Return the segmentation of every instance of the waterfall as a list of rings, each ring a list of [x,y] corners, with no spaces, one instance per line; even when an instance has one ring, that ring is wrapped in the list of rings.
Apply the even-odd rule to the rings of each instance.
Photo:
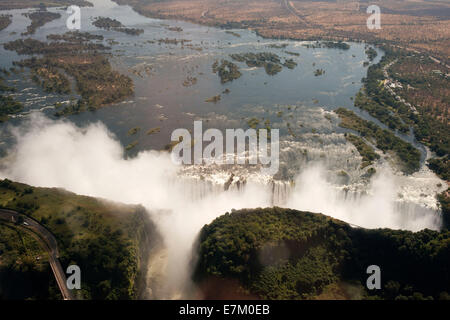
[[[379,175],[374,181],[366,180],[353,181],[349,179],[348,183],[337,182],[333,177],[333,171],[327,171],[322,168],[318,169],[307,169],[294,180],[269,180],[259,177],[255,174],[247,174],[244,178],[232,173],[222,172],[221,177],[195,176],[191,171],[189,176],[182,176],[176,182],[181,183],[184,194],[190,201],[196,202],[211,196],[215,197],[228,194],[244,194],[248,183],[256,185],[267,194],[269,198],[266,203],[270,206],[276,206],[308,211],[322,213],[337,218],[354,225],[369,228],[387,227],[397,229],[407,229],[415,231],[425,228],[440,229],[441,225],[441,212],[431,199],[426,202],[423,194],[417,198],[413,194],[421,191],[411,187],[414,177],[407,178],[405,188],[397,185],[398,181],[391,175]]]

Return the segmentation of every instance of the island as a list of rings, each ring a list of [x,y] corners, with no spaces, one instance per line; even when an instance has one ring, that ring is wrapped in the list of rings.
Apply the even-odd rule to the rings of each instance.
[[[12,22],[11,15],[6,15],[2,14],[4,15],[0,15],[0,31],[7,28]]]
[[[212,67],[213,73],[217,73],[220,79],[222,84],[233,81],[234,80],[240,78],[242,74],[241,73],[237,65],[227,60],[221,60],[220,65],[218,60],[217,60],[213,63]]]
[[[107,30],[112,30],[125,33],[129,35],[133,35],[137,36],[143,33],[144,31],[143,29],[133,28],[127,28],[119,21],[115,19],[112,19],[108,17],[97,17],[92,24],[97,27],[100,28]]]
[[[230,57],[234,60],[240,62],[245,62],[248,67],[264,67],[267,74],[270,75],[275,75],[281,71],[283,66],[293,69],[297,64],[291,59],[286,59],[284,63],[281,62],[281,58],[276,54],[269,52],[262,52],[258,53],[248,52],[250,53],[235,54],[231,54]]]
[[[61,14],[57,13],[49,12],[45,10],[34,11],[36,12],[26,13],[22,14],[27,17],[31,20],[31,24],[27,27],[27,32],[22,33],[22,35],[31,35],[35,33],[38,28],[46,24],[47,23],[57,19],[61,18]]]
[[[49,39],[64,39],[64,41],[55,41],[48,43],[33,39],[20,39],[4,44],[5,49],[15,51],[19,54],[40,55],[13,63],[17,66],[31,68],[33,79],[47,91],[51,92],[64,93],[70,92],[68,75],[76,81],[76,90],[81,96],[80,100],[67,106],[54,114],[59,116],[79,113],[88,110],[94,110],[113,103],[121,101],[134,93],[134,86],[131,79],[113,70],[105,53],[109,48],[101,44],[93,43],[87,40],[93,37],[80,33],[71,33],[61,36],[50,35]]]
[[[198,257],[193,278],[199,288],[204,299],[275,299],[279,300],[306,299],[385,299],[390,300],[449,299],[448,281],[443,281],[449,272],[450,261],[449,246],[450,231],[446,230],[442,232],[427,230],[417,232],[383,229],[364,229],[321,214],[274,207],[253,209],[233,210],[217,218],[211,223],[203,227],[196,245]],[[381,290],[368,290],[366,284],[368,266],[375,263],[382,266],[383,284]],[[216,290],[219,286],[228,290]]]

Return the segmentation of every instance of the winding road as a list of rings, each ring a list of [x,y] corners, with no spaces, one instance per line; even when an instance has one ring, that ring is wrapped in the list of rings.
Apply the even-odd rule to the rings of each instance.
[[[290,0],[281,0],[281,5],[292,14],[298,18],[300,22],[307,26],[308,24],[308,22],[302,16],[297,13],[296,9],[294,9],[294,8],[289,1]]]
[[[53,234],[35,220],[27,216],[12,210],[4,209],[0,209],[0,220],[11,223],[16,223],[21,216],[24,222],[16,226],[30,231],[41,244],[48,253],[50,265],[61,293],[64,300],[74,300],[74,297],[71,292],[67,287],[66,276],[59,261],[59,253],[56,240]]]

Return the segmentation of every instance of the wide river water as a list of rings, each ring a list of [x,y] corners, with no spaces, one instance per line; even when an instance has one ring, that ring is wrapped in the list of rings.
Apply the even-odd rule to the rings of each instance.
[[[276,41],[259,37],[253,32],[246,30],[233,30],[241,36],[236,36],[219,29],[206,27],[183,22],[152,19],[141,16],[127,6],[119,6],[108,0],[97,0],[92,8],[82,8],[82,22],[80,31],[103,35],[105,45],[112,47],[112,63],[117,70],[132,77],[135,85],[135,95],[126,101],[97,111],[69,117],[71,121],[81,124],[102,121],[125,144],[138,137],[139,143],[137,149],[161,148],[169,142],[170,133],[177,127],[192,127],[192,119],[204,119],[210,122],[209,126],[226,128],[245,127],[247,120],[253,117],[269,119],[274,127],[285,128],[289,118],[292,125],[302,120],[299,115],[310,109],[332,110],[340,106],[353,106],[351,99],[361,87],[361,79],[366,75],[367,67],[362,66],[367,59],[363,43],[352,43],[350,50],[320,48],[312,49],[305,48],[305,42],[291,41]],[[271,52],[296,61],[299,65],[293,70],[286,68],[274,76],[267,75],[264,68],[249,68],[243,63],[237,63],[243,75],[238,79],[223,85],[217,75],[212,73],[212,65],[215,60],[226,59],[231,60],[230,53]],[[26,103],[27,110],[51,107],[55,101],[67,101],[70,97],[44,94],[30,81],[22,81],[22,75],[11,76],[10,85],[19,78],[17,99]],[[139,36],[132,36],[118,32],[101,30],[92,25],[93,19],[99,16],[110,17],[118,20],[128,27],[143,28],[145,32]],[[0,33],[0,44],[20,38],[30,20],[21,14],[28,10],[12,10],[13,24]],[[68,31],[65,25],[68,16],[63,9],[49,9],[61,13],[62,17],[43,26],[31,37],[45,41],[48,34],[60,34]],[[13,61],[24,58],[0,47],[2,67],[9,67]],[[160,44],[151,42],[162,38],[191,40],[184,45]],[[314,125],[303,119],[302,126],[292,126],[297,133],[309,132]],[[230,89],[230,94],[222,94],[221,100],[215,104],[204,102],[208,98],[222,93],[226,89]],[[147,137],[145,128],[161,127],[161,134]],[[129,129],[137,126],[143,129],[136,137],[128,137],[127,133]],[[188,76],[197,78],[197,84],[187,87],[182,85]],[[323,69],[327,72],[319,77],[314,76],[315,69]],[[170,31],[168,27],[182,27],[182,32]],[[274,48],[269,45],[288,45],[283,48]],[[52,115],[55,110],[48,109],[45,113]],[[278,111],[283,111],[284,117],[277,117]],[[285,52],[297,52],[299,56],[291,55]],[[380,51],[375,63],[383,55]]]

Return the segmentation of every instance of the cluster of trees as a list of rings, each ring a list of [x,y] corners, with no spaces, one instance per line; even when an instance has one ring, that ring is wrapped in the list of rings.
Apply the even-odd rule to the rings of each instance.
[[[29,35],[34,34],[37,29],[47,23],[57,19],[61,18],[61,14],[57,13],[50,12],[42,10],[41,11],[37,11],[30,13],[24,13],[23,15],[27,16],[31,21],[31,23],[27,28],[27,32],[21,34],[24,35]]]
[[[239,21],[228,21],[224,23],[218,22],[215,23],[215,26],[219,28],[226,29],[245,29],[249,27],[250,26],[255,26],[258,24],[254,22],[256,21],[248,20],[243,20]]]
[[[67,42],[52,42],[48,43],[37,40],[30,38],[25,39],[19,39],[14,41],[8,42],[3,45],[6,50],[15,51],[21,55],[33,55],[37,54],[42,55],[57,55],[67,53],[76,54],[80,52],[84,52],[89,51],[93,52],[106,50],[110,49],[102,44],[94,43],[81,43],[77,41]]]
[[[0,94],[0,122],[3,122],[8,120],[10,115],[16,114],[22,111],[23,110],[23,106],[20,102],[16,101],[11,97]]]
[[[21,66],[25,66],[31,68],[32,79],[34,82],[43,88],[45,92],[53,92],[61,94],[68,94],[71,92],[71,88],[70,81],[62,74],[52,65],[51,60],[43,58],[42,60],[32,59],[24,61],[17,63]]]
[[[322,75],[325,74],[325,70],[323,69],[316,69],[314,72],[314,76],[315,76],[317,77]]]
[[[374,160],[379,159],[380,157],[374,150],[371,146],[370,146],[360,137],[353,134],[347,133],[346,132],[345,136],[347,140],[355,146],[362,157],[362,161],[361,168],[367,167],[368,166],[372,164]]]
[[[372,61],[376,58],[378,54],[376,50],[372,47],[368,47],[365,51],[366,54],[369,60]]]
[[[265,70],[268,75],[274,75],[282,71],[282,66],[279,64],[271,62],[266,62],[264,65]]]
[[[6,28],[12,23],[11,16],[12,15],[0,15],[0,31]]]
[[[450,127],[448,123],[444,122],[438,121],[433,117],[424,113],[423,114],[410,116],[415,123],[414,128],[414,133],[417,139],[422,143],[426,145],[439,156],[446,156],[448,160],[450,153]]]
[[[447,181],[450,181],[450,160],[448,156],[444,156],[446,157],[438,158],[433,158],[428,160],[428,165],[431,170],[432,170],[443,179]]]
[[[398,130],[404,133],[409,131],[409,127],[398,114],[401,113],[407,113],[409,109],[406,105],[396,100],[383,86],[384,77],[383,70],[387,64],[393,60],[388,51],[378,64],[373,65],[368,68],[367,75],[363,80],[364,87],[357,95],[355,101],[355,106],[367,111],[371,115],[379,120],[393,130]]]
[[[205,102],[209,102],[216,103],[221,100],[221,95],[219,94],[220,95],[213,96],[209,98],[205,99]]]
[[[269,48],[282,49],[286,48],[288,45],[287,43],[284,43],[280,44],[269,44],[268,46]]]
[[[336,42],[330,41],[324,41],[323,43],[322,41],[322,46],[328,48],[335,48],[343,50],[348,50],[350,49],[350,45],[344,42],[340,41]]]
[[[300,54],[296,52],[288,51],[284,51],[285,53],[291,55],[296,56],[300,56]]]
[[[400,94],[403,97],[414,105],[418,106],[420,112],[429,114],[434,117],[442,121],[448,119],[450,96],[449,79],[446,77],[447,69],[429,58],[418,54],[397,53],[396,56],[397,62],[389,67],[389,73],[392,77],[403,84],[403,88],[396,89]]]
[[[416,106],[417,111],[413,112],[407,109],[406,112],[401,113],[402,118],[410,122],[413,127],[416,138],[423,143],[430,147],[438,156],[442,156],[450,154],[450,129],[448,121],[449,89],[449,79],[441,74],[434,74],[434,69],[439,67],[435,62],[415,56],[408,56],[404,53],[396,55],[398,62],[391,67],[389,72],[396,80],[401,82],[404,86],[399,91],[402,96]],[[424,71],[419,73],[416,66],[419,65]],[[412,85],[413,89],[407,87]],[[409,70],[413,67],[413,71]]]
[[[125,33],[131,35],[139,35],[143,33],[144,31],[143,29],[131,28],[127,28],[119,21],[115,19],[112,19],[108,17],[97,17],[93,23],[94,26],[108,30],[112,30]]]
[[[101,228],[96,228],[96,235],[92,234],[88,237],[78,239],[72,236],[64,245],[66,253],[62,259],[62,265],[68,265],[74,262],[83,270],[83,281],[89,287],[82,290],[86,299],[106,299],[110,300],[127,299],[131,299],[135,296],[134,287],[135,278],[138,271],[138,261],[134,246],[130,245],[127,241],[123,239],[123,233],[120,229],[113,231],[104,222],[100,221]],[[89,213],[85,223],[90,227],[95,220],[102,220],[93,218]]]
[[[108,17],[97,17],[92,24],[97,27],[100,28],[106,29],[108,30],[112,28],[120,28],[125,26],[119,21],[115,19],[112,19]]]
[[[0,123],[8,120],[10,116],[18,113],[23,110],[23,105],[12,97],[11,96],[3,95],[4,92],[15,92],[16,88],[5,85],[3,81],[3,77],[0,76]],[[10,71],[5,68],[0,69],[0,72],[7,76],[11,75],[10,74]]]
[[[76,115],[88,110],[92,111],[96,111],[94,107],[90,107],[85,100],[81,99],[78,100],[70,103],[61,109],[56,111],[55,111],[54,115],[57,117],[61,117],[71,115]],[[57,103],[55,106],[56,109],[59,109],[62,105]]]
[[[153,227],[144,209],[136,206],[117,205],[88,197],[79,196],[62,190],[31,187],[4,179],[0,184],[0,201],[4,206],[25,214],[35,219],[53,233],[58,242],[61,263],[63,267],[73,264],[78,265],[82,271],[82,285],[81,292],[76,293],[85,299],[132,299],[136,297],[137,291],[139,270],[144,262],[143,253],[151,244],[142,237],[148,232],[154,236],[150,231]],[[47,299],[52,297],[48,290],[48,278],[41,286],[44,291],[38,298]],[[23,276],[26,280],[27,274],[22,270],[17,270],[16,278]],[[3,248],[0,243],[0,252],[10,254],[12,250]],[[41,273],[31,270],[33,277],[42,277]],[[23,290],[21,281],[16,284],[18,290]],[[0,296],[5,284],[0,280]],[[36,281],[33,286],[42,282]],[[25,257],[20,253],[20,259]],[[0,269],[0,278],[2,274]]]
[[[240,78],[242,74],[241,73],[237,65],[227,60],[221,60],[221,61],[220,65],[219,62],[215,61],[212,66],[213,73],[217,73],[221,80],[222,85],[223,84],[234,80]]]
[[[345,281],[357,282],[364,293],[363,298],[402,299],[418,299],[425,298],[442,299],[449,298],[448,291],[450,287],[449,267],[450,263],[450,231],[439,232],[426,230],[417,233],[385,229],[369,230],[351,227],[347,224],[322,215],[281,208],[258,209],[234,211],[218,218],[202,228],[198,242],[199,257],[193,278],[200,283],[210,278],[237,279],[243,288],[251,294],[270,299],[293,299],[312,298],[324,292],[330,284]],[[367,267],[373,264],[380,266],[382,274],[382,290],[369,291],[365,289]]]
[[[78,91],[89,106],[97,108],[108,104],[120,101],[134,93],[134,86],[132,80],[127,76],[123,75],[118,72],[113,70],[108,60],[104,55],[98,54],[87,54],[78,56],[78,60],[74,61],[68,56],[61,64],[58,59],[57,66],[64,69],[67,73],[75,78]],[[79,60],[85,61],[80,65]]]
[[[344,50],[348,50],[350,49],[350,45],[344,42],[340,41],[335,42],[333,41],[315,41],[317,42],[304,44],[305,47],[310,48],[314,48],[312,49],[319,48],[334,48]]]
[[[30,235],[20,229],[6,224],[0,223],[0,259],[2,263],[0,265],[0,300],[15,299],[15,300],[36,299],[60,299],[61,297],[52,272],[50,266],[47,261],[46,252],[41,248],[39,243]]]
[[[121,101],[134,93],[134,86],[131,79],[113,70],[107,58],[101,51],[109,49],[101,44],[91,43],[85,41],[99,38],[87,34],[71,32],[61,36],[48,36],[52,39],[64,40],[64,42],[58,41],[47,43],[32,39],[18,40],[4,44],[6,49],[15,51],[21,54],[43,54],[42,58],[33,57],[15,64],[32,68],[36,81],[47,90],[62,93],[70,92],[70,82],[57,70],[62,70],[68,75],[72,76],[76,82],[76,88],[82,99],[78,102],[67,107],[62,111],[57,111],[58,116],[77,113],[87,110],[94,110],[105,105]]]
[[[16,92],[17,90],[15,87],[9,86],[4,83],[4,79],[1,75],[0,78],[0,92]],[[7,76],[10,76],[11,72],[15,72],[16,73],[17,71],[18,70],[13,67],[9,69],[9,70],[5,68],[0,69],[0,73],[2,73]]]
[[[264,67],[267,74],[270,75],[274,75],[278,73],[282,70],[283,65],[291,69],[295,68],[297,64],[291,59],[287,59],[282,65],[280,57],[276,54],[268,52],[254,53],[250,52],[250,53],[235,54],[231,54],[230,57],[234,60],[240,62],[244,62],[250,67]]]
[[[340,124],[341,127],[357,131],[361,136],[367,139],[373,140],[377,148],[385,152],[390,151],[394,151],[403,164],[402,169],[404,173],[412,173],[420,168],[420,158],[421,156],[420,151],[413,147],[411,144],[404,141],[388,130],[382,129],[372,122],[359,118],[356,114],[349,110],[340,107],[336,112],[342,120]]]
[[[170,44],[177,45],[179,42],[182,46],[186,43],[188,43],[192,41],[193,40],[183,39],[179,39],[173,38],[175,39],[163,38],[157,40],[159,45],[164,44]]]
[[[228,31],[224,31],[228,34],[230,34],[238,38],[242,37],[241,36],[240,34],[232,31],[226,30]]]
[[[392,103],[389,105],[397,105],[397,101],[391,96],[387,94],[383,94],[383,98],[379,95],[374,99],[365,94],[364,89],[361,89],[357,94],[354,101],[355,106],[364,110],[368,112],[372,116],[376,118],[393,130],[397,130],[403,133],[407,133],[409,130],[409,126],[402,121],[400,117],[393,112],[391,107],[383,102],[381,102],[381,99],[386,98]],[[370,67],[369,70],[370,73]]]
[[[280,63],[280,57],[276,54],[268,52],[255,53],[249,52],[250,53],[236,54],[230,54],[231,58],[239,62],[244,62],[250,67],[262,67],[264,66],[266,62],[279,63]]]
[[[58,41],[77,42],[81,42],[95,40],[102,40],[105,38],[101,35],[97,35],[91,34],[87,32],[74,31],[70,31],[63,34],[51,34],[47,36],[47,40]]]
[[[284,60],[283,66],[287,67],[289,69],[294,69],[297,65],[297,63],[292,59],[285,59],[285,62]]]

